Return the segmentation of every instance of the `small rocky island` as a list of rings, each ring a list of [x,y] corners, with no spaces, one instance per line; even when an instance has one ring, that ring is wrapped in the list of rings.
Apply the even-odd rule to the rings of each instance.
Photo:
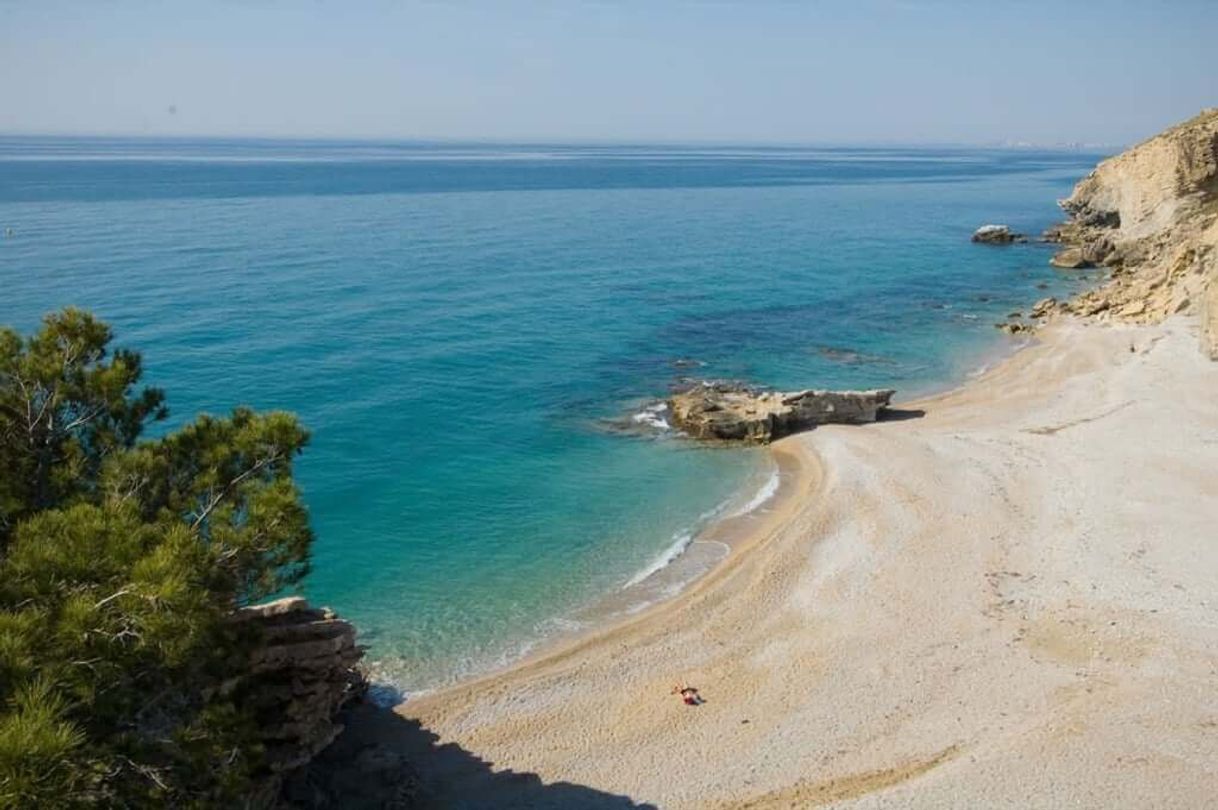
[[[827,423],[861,424],[875,422],[880,411],[888,406],[895,391],[891,389],[860,391],[806,390],[788,393],[768,391],[738,383],[722,382],[701,382],[673,394],[667,402],[673,426],[698,439],[765,443]]]
[[[1011,230],[1009,226],[997,224],[986,224],[976,229],[971,238],[971,242],[986,244],[1010,244],[1016,242],[1027,242],[1027,237],[1023,234],[1017,233]]]

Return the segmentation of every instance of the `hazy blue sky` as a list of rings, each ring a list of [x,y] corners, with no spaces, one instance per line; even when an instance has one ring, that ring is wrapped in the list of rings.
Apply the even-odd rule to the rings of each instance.
[[[1121,145],[1218,103],[1218,0],[1133,2],[914,2],[516,2],[121,2],[0,2],[0,132],[197,134],[581,140],[850,141],[1086,141]]]

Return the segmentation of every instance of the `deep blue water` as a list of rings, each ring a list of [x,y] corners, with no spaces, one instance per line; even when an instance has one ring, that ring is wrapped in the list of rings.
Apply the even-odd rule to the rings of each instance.
[[[677,439],[619,435],[605,427],[687,374],[740,378],[781,387],[893,386],[909,394],[957,382],[1008,341],[992,327],[1005,313],[1079,282],[1051,269],[1040,244],[994,248],[969,244],[974,226],[999,221],[1033,234],[1059,218],[1055,203],[1102,156],[1075,151],[940,149],[605,147],[35,138],[0,138],[0,322],[30,331],[44,312],[69,304],[90,308],[116,326],[120,343],[143,350],[150,383],[167,388],[176,421],[242,403],[297,411],[314,435],[299,471],[318,536],[308,594],[360,623],[387,675],[414,689],[505,660],[600,595],[620,588],[723,500],[764,480],[763,453],[699,448]]]

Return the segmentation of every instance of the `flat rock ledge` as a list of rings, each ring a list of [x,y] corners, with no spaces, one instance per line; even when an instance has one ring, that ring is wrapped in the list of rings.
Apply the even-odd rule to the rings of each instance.
[[[672,425],[695,439],[759,443],[765,443],[827,423],[862,424],[876,421],[879,412],[888,406],[895,391],[891,389],[855,391],[804,390],[790,393],[766,391],[738,383],[702,382],[672,395],[668,401]]]

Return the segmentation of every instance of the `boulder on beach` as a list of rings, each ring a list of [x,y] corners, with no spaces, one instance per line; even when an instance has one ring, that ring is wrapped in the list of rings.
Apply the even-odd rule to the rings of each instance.
[[[826,423],[862,424],[875,421],[880,411],[889,405],[895,390],[843,391],[805,390],[790,393],[763,391],[743,384],[702,382],[672,395],[668,402],[672,424],[694,438],[764,443]]]
[[[1056,309],[1057,305],[1057,300],[1053,297],[1046,297],[1036,302],[1030,312],[1030,317],[1034,319],[1038,319],[1046,317]]]
[[[987,224],[976,229],[970,240],[977,243],[992,244],[1007,244],[1026,241],[1026,236],[1012,231],[1007,225]]]
[[[1050,260],[1050,264],[1061,269],[1083,269],[1093,266],[1085,257],[1082,248],[1078,247],[1070,247],[1056,253]]]

